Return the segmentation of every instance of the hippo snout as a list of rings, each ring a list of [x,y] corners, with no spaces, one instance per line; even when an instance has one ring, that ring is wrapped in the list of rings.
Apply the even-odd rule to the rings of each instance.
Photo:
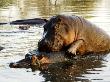
[[[10,63],[9,66],[11,68],[20,68],[20,64],[16,63]]]
[[[47,39],[43,39],[39,41],[38,44],[38,50],[41,51],[49,51],[49,47],[50,43]]]
[[[27,59],[23,59],[15,63],[13,63],[13,62],[9,64],[9,67],[12,68],[30,68],[31,64],[31,60]]]

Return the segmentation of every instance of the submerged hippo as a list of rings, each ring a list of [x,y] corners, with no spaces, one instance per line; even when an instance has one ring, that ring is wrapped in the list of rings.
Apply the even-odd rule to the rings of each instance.
[[[98,61],[102,61],[104,57],[104,55],[99,55],[91,54],[91,56],[88,55],[84,56],[77,56],[70,59],[71,58],[66,57],[64,52],[60,52],[44,53],[40,53],[40,51],[38,55],[38,53],[36,54],[30,55],[32,54],[26,54],[24,59],[21,60],[15,63],[10,63],[9,67],[10,66],[12,68],[30,68],[33,70],[31,71],[42,70],[40,71],[47,70],[51,70],[49,69],[53,70],[53,69],[57,71],[60,70],[64,69],[73,68],[73,70],[67,71],[72,73],[76,72],[74,73],[79,72],[75,70],[79,69],[78,70],[82,69],[82,67],[87,68],[89,67],[90,70],[90,66],[93,70],[93,67],[98,67],[98,64],[102,64],[97,62]],[[78,66],[78,69],[77,67],[74,71],[74,67],[75,67]],[[79,68],[80,65],[81,68]],[[58,73],[60,73],[59,71]],[[97,65],[94,65],[95,64]]]
[[[82,18],[77,16],[72,16],[59,15],[52,17],[44,26],[44,35],[42,39],[38,42],[38,49],[39,53],[44,52],[57,52],[64,51],[68,53],[67,56],[72,55],[82,55],[89,53],[95,53],[93,54],[100,53],[105,53],[110,51],[110,37],[102,30],[93,24],[92,24],[88,21]],[[36,65],[39,67],[44,64],[48,63],[52,63],[53,60],[55,60],[59,59],[58,61],[65,61],[65,56],[63,55],[60,56],[51,54],[50,56],[42,54],[38,55],[31,54],[31,58],[30,56],[26,56],[24,60],[23,58],[23,62],[22,60],[16,63],[12,63],[11,62],[10,67],[23,67],[28,64],[29,65]],[[63,60],[60,59],[62,57]],[[26,59],[30,58],[29,59],[29,60]]]
[[[94,53],[109,52],[110,50],[110,38],[104,31],[88,21],[78,16],[68,16],[62,15],[58,15],[53,17],[44,25],[44,35],[42,39],[38,42],[38,50],[40,51],[47,52],[64,51],[65,51],[69,53],[77,55],[78,54],[83,55],[89,53]]]
[[[66,62],[69,60],[65,55],[64,52],[60,52],[50,53],[40,53],[40,52],[36,54],[29,54],[29,53],[25,55],[25,58],[19,61],[14,63],[10,63],[9,67],[10,66],[12,68],[30,68],[34,67],[41,68],[46,68],[47,65],[55,63]]]

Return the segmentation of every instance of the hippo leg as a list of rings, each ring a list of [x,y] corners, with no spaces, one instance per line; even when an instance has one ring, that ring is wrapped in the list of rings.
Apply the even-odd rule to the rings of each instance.
[[[84,49],[82,50],[81,50],[83,46],[84,48],[83,44],[84,46],[84,40],[80,39],[81,40],[78,40],[72,43],[70,47],[67,52],[75,55],[77,54],[77,51],[81,51],[79,52],[82,53]]]

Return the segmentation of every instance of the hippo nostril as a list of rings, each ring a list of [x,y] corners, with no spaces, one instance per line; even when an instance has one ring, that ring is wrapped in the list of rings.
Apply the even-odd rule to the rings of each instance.
[[[18,64],[16,63],[10,63],[9,66],[10,68],[14,68],[18,67]]]

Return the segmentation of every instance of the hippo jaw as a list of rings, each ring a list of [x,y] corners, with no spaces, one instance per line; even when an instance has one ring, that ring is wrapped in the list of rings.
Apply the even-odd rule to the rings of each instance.
[[[31,59],[27,58],[29,59],[26,58],[14,63],[10,63],[9,66],[11,68],[26,68],[39,69],[45,68],[49,65],[48,64],[52,63],[51,62],[48,57],[49,56],[39,55],[38,56],[34,54],[32,56],[31,54]]]

